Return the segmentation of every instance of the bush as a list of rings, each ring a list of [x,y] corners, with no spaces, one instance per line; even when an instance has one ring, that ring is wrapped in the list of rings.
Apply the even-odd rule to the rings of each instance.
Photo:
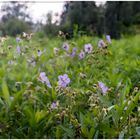
[[[5,35],[16,36],[16,35],[21,33],[24,32],[29,31],[30,27],[27,22],[17,19],[9,19],[5,24],[4,22],[1,26],[1,28],[3,35]]]

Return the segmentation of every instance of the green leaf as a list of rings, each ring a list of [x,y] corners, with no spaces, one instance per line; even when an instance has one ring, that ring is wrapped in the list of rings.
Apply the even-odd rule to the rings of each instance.
[[[54,89],[52,87],[52,99],[55,100],[57,96],[56,97],[56,93]]]
[[[86,127],[82,127],[81,130],[82,134],[83,132],[84,137],[88,138],[89,135],[88,130]]]
[[[107,108],[108,111],[112,110],[115,106],[116,105],[113,105]]]
[[[88,138],[93,138],[93,137],[95,133],[95,128],[93,126],[90,130]]]
[[[140,91],[139,91],[134,98],[133,101],[132,100],[128,107],[126,111],[122,117],[123,117],[122,122],[121,120],[121,125],[123,125],[129,115],[135,107],[135,106],[137,103],[139,99],[140,95]]]
[[[111,106],[112,104],[109,100],[108,96],[100,96],[100,99],[103,104],[107,106]]]
[[[60,124],[60,128],[61,128],[66,132],[67,136],[70,136],[68,137],[72,138],[74,134],[72,129],[67,128],[61,125]]]
[[[56,133],[56,138],[59,139],[62,137],[62,132],[60,127],[56,127],[56,131],[55,135]]]
[[[37,123],[42,120],[45,116],[46,115],[45,111],[38,111],[35,113],[35,117],[36,123]]]
[[[10,105],[10,99],[9,92],[7,84],[5,80],[3,80],[2,85],[2,89],[3,97],[8,106]]]
[[[0,104],[4,105],[4,103],[0,97]]]
[[[36,123],[35,118],[35,114],[32,108],[26,107],[25,106],[24,111],[25,113],[28,121],[31,127],[35,128]]]

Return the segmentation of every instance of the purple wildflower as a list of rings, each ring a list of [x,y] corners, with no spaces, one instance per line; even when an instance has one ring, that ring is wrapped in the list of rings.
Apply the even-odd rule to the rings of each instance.
[[[105,42],[101,39],[100,41],[99,39],[98,46],[98,47],[103,48],[106,46]]]
[[[71,55],[72,57],[76,56],[77,48],[73,48],[72,51]]]
[[[64,50],[68,51],[69,47],[68,43],[64,43],[62,47]]]
[[[45,72],[41,72],[39,77],[39,81],[41,81],[41,82],[46,84],[49,88],[53,88],[52,87],[49,80],[46,75]]]
[[[73,48],[72,51],[73,52],[77,52],[77,48]]]
[[[85,44],[84,48],[86,53],[91,53],[92,51],[92,47],[93,49],[92,45],[88,43],[89,44]]]
[[[18,43],[22,40],[18,37],[16,39],[17,44]]]
[[[17,45],[16,50],[19,55],[21,52],[21,50],[19,46],[18,47]]]
[[[103,83],[102,82],[98,82],[98,84],[101,89],[103,94],[106,94],[107,90],[108,92],[108,87]]]
[[[85,54],[82,50],[79,55],[79,58],[80,60],[84,58],[85,56]]]
[[[106,39],[110,45],[112,43],[111,40],[111,39],[110,35],[106,35]]]
[[[72,57],[76,56],[76,54],[77,53],[73,52],[71,54]]]
[[[58,80],[58,85],[61,87],[65,87],[70,83],[70,79],[67,74],[62,75],[58,76],[59,82]]]

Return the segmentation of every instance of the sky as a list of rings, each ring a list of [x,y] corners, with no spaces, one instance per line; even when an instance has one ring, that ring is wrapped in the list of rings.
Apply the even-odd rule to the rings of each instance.
[[[58,17],[54,16],[56,12],[57,14],[58,12],[58,15],[61,15],[61,13],[63,10],[64,1],[60,0],[61,1],[51,1],[53,2],[48,1],[44,1],[40,2],[42,1],[30,2],[28,3],[28,7],[29,7],[28,11],[33,19],[34,23],[35,22],[39,21],[43,19],[43,15],[44,16],[50,11],[52,11],[53,15],[53,23],[55,20],[59,20],[59,16]],[[97,5],[101,3],[103,2],[99,1],[96,3]],[[1,5],[5,2],[0,2],[0,7],[1,9]],[[44,20],[43,22],[45,22]]]
[[[43,16],[47,13],[51,11],[52,11],[54,19],[53,17],[53,21],[57,20],[58,16],[56,19],[55,15],[54,17],[55,13],[59,13],[57,14],[60,15],[63,9],[64,2],[60,1],[62,2],[56,2],[58,3],[54,2],[39,2],[31,3],[27,4],[29,5],[29,12],[33,18],[34,22],[35,21],[43,19]]]
[[[34,22],[38,22],[36,21],[43,19],[43,15],[44,17],[48,12],[52,11],[53,15],[55,15],[55,13],[58,13],[60,15],[63,9],[64,2],[62,1],[58,2],[29,2],[28,5],[28,12],[31,16]],[[4,2],[0,2],[0,8],[1,10],[1,6],[5,3]],[[55,16],[52,17],[54,17],[53,20],[53,21],[57,20]]]

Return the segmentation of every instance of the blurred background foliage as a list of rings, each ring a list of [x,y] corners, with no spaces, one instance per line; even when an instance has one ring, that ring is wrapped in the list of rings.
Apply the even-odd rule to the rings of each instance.
[[[96,2],[92,1],[77,1],[68,1],[64,3],[64,5],[63,10],[59,21],[52,22],[52,12],[46,13],[46,16],[44,17],[46,21],[47,22],[43,23],[39,21],[36,23],[33,22],[32,18],[28,12],[27,13],[28,5],[27,7],[27,2],[15,2],[3,3],[1,10],[0,30],[0,34],[5,36],[6,35],[15,36],[23,32],[34,32],[36,31],[43,32],[42,34],[49,36],[55,36],[57,35],[59,30],[63,31],[66,35],[67,39],[73,37],[75,29],[80,35],[86,34],[87,35],[96,35],[100,37],[104,34],[110,34],[112,38],[118,39],[123,35],[133,35],[139,33],[140,33],[140,2],[138,1],[108,1],[105,3],[97,6]],[[55,16],[58,17],[57,13]]]

